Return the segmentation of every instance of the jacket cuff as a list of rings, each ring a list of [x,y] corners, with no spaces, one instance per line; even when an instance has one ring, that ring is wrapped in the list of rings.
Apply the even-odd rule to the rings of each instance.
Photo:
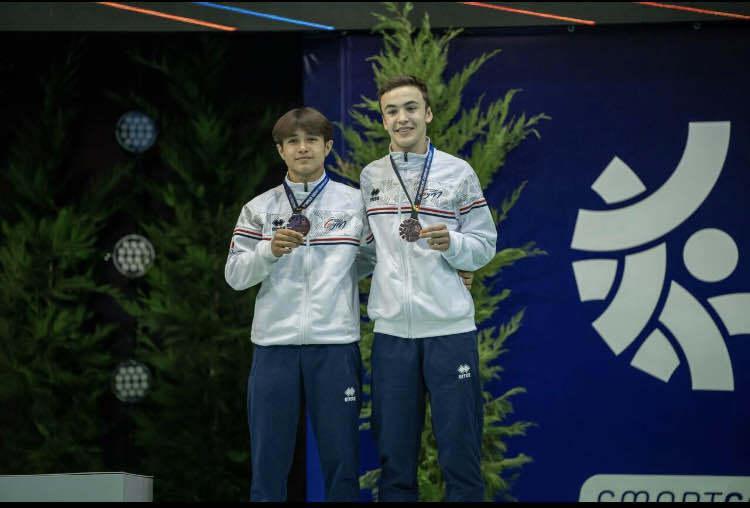
[[[446,260],[452,265],[452,262],[457,255],[460,251],[461,244],[463,240],[462,236],[459,232],[455,231],[449,231],[450,242],[449,247],[446,251],[442,251],[441,253]]]
[[[267,261],[271,263],[277,262],[280,258],[275,256],[272,252],[271,247],[271,241],[265,240],[258,243],[257,249],[261,257]]]

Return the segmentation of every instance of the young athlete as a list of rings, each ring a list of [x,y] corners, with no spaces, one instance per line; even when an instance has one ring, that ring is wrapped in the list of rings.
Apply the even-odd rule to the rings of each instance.
[[[327,501],[355,501],[359,499],[359,439],[358,424],[361,400],[361,377],[358,276],[371,272],[373,252],[368,252],[366,241],[368,235],[360,192],[356,189],[330,180],[322,165],[333,144],[332,124],[315,109],[306,107],[291,110],[277,120],[272,135],[288,174],[280,185],[254,198],[243,207],[235,228],[225,270],[226,281],[236,290],[243,290],[260,283],[261,287],[256,300],[251,334],[254,350],[248,385],[248,413],[252,472],[251,501],[286,501],[287,478],[292,462],[302,397],[310,415],[318,445]],[[358,274],[357,259],[363,272]]]
[[[377,253],[367,314],[375,323],[372,356],[372,422],[381,468],[378,496],[380,501],[417,501],[417,462],[425,411],[425,398],[429,396],[439,461],[446,480],[446,501],[483,501],[484,488],[480,470],[480,457],[483,417],[483,402],[479,378],[477,340],[473,301],[456,270],[473,272],[487,264],[495,254],[496,226],[487,207],[477,175],[468,163],[433,146],[425,132],[433,117],[426,85],[414,76],[397,76],[385,83],[379,91],[383,125],[390,137],[390,153],[364,167],[359,180]]]

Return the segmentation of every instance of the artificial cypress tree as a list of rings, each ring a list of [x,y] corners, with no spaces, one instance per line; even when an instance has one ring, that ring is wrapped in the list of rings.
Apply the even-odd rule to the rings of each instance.
[[[73,43],[61,61],[54,57],[53,65],[42,76],[41,109],[18,122],[18,130],[10,141],[0,176],[4,188],[0,241],[0,407],[0,472],[7,474],[32,474],[79,471],[101,471],[103,464],[101,408],[104,398],[109,396],[110,375],[115,363],[108,350],[116,325],[106,323],[94,310],[96,300],[115,291],[99,281],[95,268],[103,263],[97,241],[107,219],[115,210],[111,197],[125,167],[99,172],[92,178],[88,168],[72,167],[70,149],[76,137],[79,79],[83,39]]]
[[[155,97],[134,96],[129,99],[159,123],[158,152],[166,177],[145,184],[152,201],[163,209],[163,218],[143,218],[139,227],[155,246],[156,258],[135,300],[121,299],[121,304],[138,322],[136,357],[152,368],[154,388],[134,410],[134,433],[143,471],[155,477],[155,499],[165,501],[238,501],[247,499],[249,488],[249,461],[245,395],[251,356],[249,333],[256,287],[242,293],[234,292],[224,281],[224,267],[233,227],[243,204],[261,191],[260,185],[272,160],[271,121],[278,114],[266,104],[254,105],[249,97],[230,97],[222,87],[233,79],[227,67],[229,40],[199,36],[193,46],[165,47],[156,57],[133,55],[133,59],[158,74],[166,85],[167,96],[158,106]]]
[[[413,5],[407,2],[401,10],[396,3],[384,3],[390,15],[374,14],[378,20],[372,31],[382,36],[383,50],[371,58],[375,84],[379,86],[394,75],[412,74],[424,80],[429,87],[434,118],[428,128],[433,145],[448,153],[463,154],[476,172],[484,189],[497,178],[509,152],[532,134],[538,138],[537,123],[550,118],[541,113],[527,118],[524,113],[517,117],[510,114],[510,104],[518,89],[511,89],[501,98],[483,107],[481,98],[468,110],[462,110],[462,91],[481,66],[496,55],[500,50],[482,54],[453,76],[444,77],[450,41],[461,33],[461,29],[452,29],[439,36],[432,32],[426,13],[418,30],[408,20]],[[471,292],[475,301],[481,382],[499,381],[502,369],[497,360],[505,351],[505,341],[521,327],[524,311],[520,311],[499,327],[491,326],[490,321],[500,304],[511,295],[510,288],[495,292],[494,282],[501,271],[517,261],[544,253],[530,242],[522,246],[502,248],[487,266],[476,272]],[[506,439],[523,435],[532,423],[525,421],[509,421],[514,408],[510,398],[525,391],[523,387],[515,387],[496,397],[484,390],[484,425],[481,468],[488,500],[501,496],[512,499],[509,482],[514,472],[532,459],[523,453],[508,457]],[[381,126],[379,100],[362,96],[363,102],[354,106],[350,114],[353,125],[339,124],[348,150],[346,158],[336,155],[336,165],[331,170],[354,182],[358,182],[360,169],[388,151],[389,137]],[[437,459],[437,449],[431,426],[431,412],[428,404],[422,441],[418,475],[421,501],[437,501],[444,497],[444,483]],[[498,209],[491,207],[492,215],[498,225],[503,222],[523,191],[525,181],[505,198]],[[373,324],[363,323],[361,349],[367,373],[371,372],[370,356],[373,334]],[[378,469],[363,474],[360,482],[363,488],[371,489],[376,498]],[[369,399],[362,409],[363,429],[369,428],[371,407]],[[359,286],[365,296],[369,290],[369,279]],[[363,391],[368,395],[370,386],[366,384]]]

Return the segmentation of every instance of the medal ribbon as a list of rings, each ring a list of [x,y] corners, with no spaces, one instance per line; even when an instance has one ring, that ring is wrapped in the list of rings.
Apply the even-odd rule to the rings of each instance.
[[[389,155],[391,165],[411,206],[411,219],[417,219],[420,205],[422,200],[422,195],[425,189],[434,153],[434,146],[430,143],[426,158],[423,166],[419,184],[417,188],[415,199],[413,202],[411,199],[404,183],[400,175],[392,156]]]
[[[328,182],[329,181],[329,177],[326,173],[324,179],[319,183],[315,187],[304,200],[301,204],[298,204],[297,200],[293,192],[286,182],[285,180],[282,182],[290,204],[294,214],[298,214],[310,205],[321,192]]]

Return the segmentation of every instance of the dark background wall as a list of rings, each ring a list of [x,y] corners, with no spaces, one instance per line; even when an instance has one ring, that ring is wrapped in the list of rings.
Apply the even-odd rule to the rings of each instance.
[[[80,57],[73,97],[67,98],[78,114],[69,129],[67,154],[61,166],[49,175],[51,186],[67,184],[72,191],[67,203],[80,204],[89,199],[85,191],[105,170],[133,161],[133,156],[118,145],[113,131],[120,115],[131,109],[140,109],[130,96],[147,97],[167,115],[172,107],[165,78],[158,73],[134,62],[127,54],[134,53],[156,58],[168,51],[187,60],[198,52],[200,39],[221,39],[228,46],[226,79],[219,84],[227,104],[248,100],[257,105],[248,116],[230,126],[240,138],[262,128],[268,139],[257,149],[267,151],[271,165],[259,187],[259,193],[277,184],[284,173],[283,162],[276,156],[268,123],[262,124],[262,113],[268,110],[284,111],[302,104],[301,35],[296,33],[232,34],[231,39],[225,34],[163,33],[55,33],[3,32],[0,36],[0,44],[4,49],[0,58],[0,101],[3,105],[3,121],[0,125],[0,161],[6,162],[11,148],[19,149],[15,133],[21,124],[39,125],[44,83],[63,65],[73,48],[78,48]],[[124,176],[116,192],[128,204],[108,220],[97,239],[98,261],[95,265],[95,279],[117,288],[131,298],[147,287],[142,280],[126,280],[104,257],[120,237],[134,231],[140,221],[151,222],[168,217],[169,209],[143,191],[143,181],[160,184],[169,181],[169,168],[165,167],[157,144],[135,162],[135,171]],[[111,392],[101,397],[100,407],[102,461],[106,470],[150,474],[142,465],[142,451],[133,446],[132,408],[120,402]],[[113,362],[127,358],[134,349],[135,320],[111,298],[101,297],[93,303],[98,324],[114,324],[118,327],[107,346]],[[300,421],[300,434],[289,486],[289,500],[303,500],[305,495],[304,432]],[[7,206],[2,220],[13,221],[17,216],[13,210],[13,190],[7,178],[0,178],[0,196]],[[239,390],[227,396],[244,402],[245,392]],[[59,464],[54,470],[37,472],[69,472],[69,465]],[[236,481],[249,484],[250,470]],[[174,468],[191,468],[189,461]],[[240,413],[235,418],[244,421],[245,415]],[[246,449],[246,440],[236,444]],[[74,365],[62,365],[63,369],[73,369]],[[200,461],[200,452],[195,452],[195,460]],[[6,475],[19,471],[3,470]],[[214,499],[222,498],[218,491]]]

